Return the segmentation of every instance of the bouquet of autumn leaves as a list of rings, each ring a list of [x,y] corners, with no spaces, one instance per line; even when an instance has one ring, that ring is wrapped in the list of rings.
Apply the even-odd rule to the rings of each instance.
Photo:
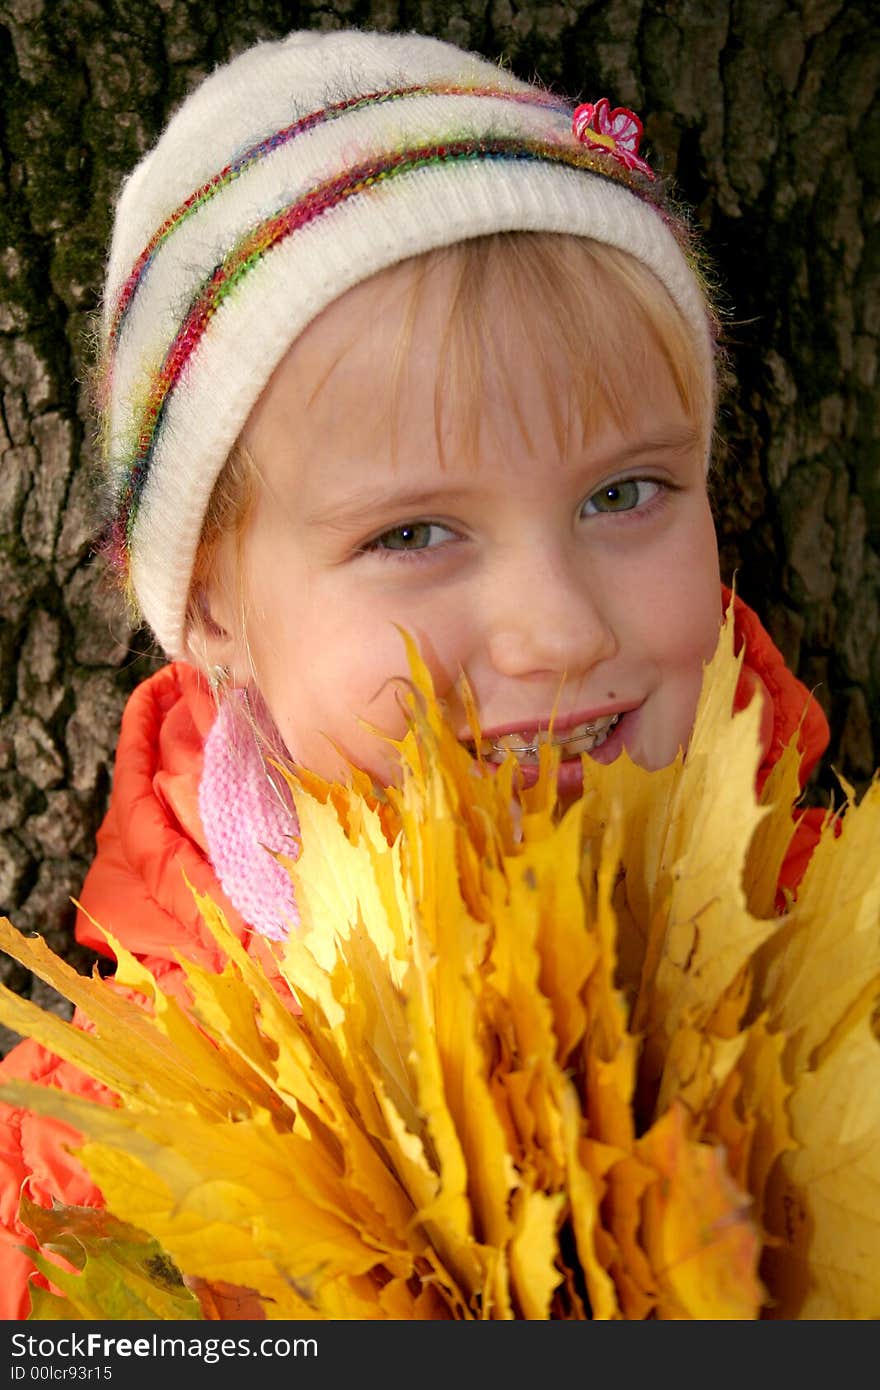
[[[71,969],[4,923],[1,946],[81,1006],[95,1025],[88,1034],[4,991],[0,1015],[112,1087],[119,1104],[106,1107],[26,1084],[5,1086],[1,1097],[66,1120],[84,1136],[77,1154],[101,1190],[107,1210],[24,1208],[44,1251],[33,1258],[59,1292],[34,1291],[34,1317],[345,1319],[872,1318],[880,1317],[880,1053],[876,1009],[880,986],[880,781],[829,815],[796,898],[778,911],[777,877],[793,832],[799,753],[790,745],[757,800],[758,707],[731,714],[739,670],[729,617],[705,680],[689,750],[671,766],[648,774],[623,755],[607,767],[584,758],[584,794],[562,814],[555,803],[556,752],[544,746],[536,786],[518,789],[514,757],[489,772],[460,744],[444,721],[414,650],[410,730],[399,746],[403,774],[398,790],[292,781],[303,847],[290,866],[303,927],[281,951],[281,968],[302,1011],[294,1015],[207,899],[199,905],[227,960],[219,975],[186,964],[192,1007],[186,1014],[118,944],[118,981],[145,996],[147,1009]]]

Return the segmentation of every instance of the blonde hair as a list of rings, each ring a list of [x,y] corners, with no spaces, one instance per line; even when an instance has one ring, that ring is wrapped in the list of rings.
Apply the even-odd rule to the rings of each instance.
[[[574,403],[584,428],[603,410],[624,424],[631,397],[639,391],[639,372],[650,350],[658,351],[668,368],[683,409],[708,449],[715,417],[715,379],[707,380],[703,354],[664,286],[651,271],[627,252],[586,238],[550,233],[496,233],[430,252],[414,260],[415,275],[409,311],[392,360],[392,412],[397,412],[403,399],[400,384],[426,282],[440,261],[452,263],[452,294],[438,354],[440,363],[434,390],[434,425],[441,459],[444,412],[454,409],[457,441],[475,453],[481,421],[486,378],[490,369],[503,380],[503,353],[490,311],[500,302],[508,308],[508,322],[529,336],[557,435],[557,445],[563,446],[569,399],[557,376],[560,357],[572,364]],[[514,391],[510,392],[509,409],[527,443],[529,428]],[[707,303],[707,333],[716,323]],[[642,351],[633,356],[633,345],[641,343]],[[534,305],[542,305],[536,320]]]
[[[413,257],[414,276],[406,317],[391,359],[392,441],[398,437],[396,420],[404,398],[403,375],[428,277],[439,263],[453,265],[452,294],[441,340],[434,394],[434,426],[441,463],[445,412],[454,411],[457,439],[475,452],[482,418],[485,381],[490,369],[503,376],[503,352],[496,323],[490,319],[490,304],[505,303],[509,322],[530,337],[560,447],[564,441],[573,404],[585,429],[598,412],[609,411],[616,420],[625,422],[629,400],[638,393],[640,368],[650,352],[658,350],[667,366],[684,411],[709,453],[716,411],[716,378],[707,381],[703,353],[664,286],[650,270],[628,253],[590,239],[555,233],[508,232],[479,237]],[[241,547],[258,484],[256,464],[239,441],[224,466],[209,502],[193,572],[187,611],[187,647],[194,664],[207,671],[206,646],[209,619],[204,596],[211,583],[234,584],[235,607],[246,635],[246,600],[242,580]],[[573,402],[557,377],[559,357],[572,364]],[[235,575],[219,560],[220,539],[234,540]],[[518,427],[528,442],[528,424],[512,389],[509,405]],[[707,332],[716,326],[710,304],[706,302]]]

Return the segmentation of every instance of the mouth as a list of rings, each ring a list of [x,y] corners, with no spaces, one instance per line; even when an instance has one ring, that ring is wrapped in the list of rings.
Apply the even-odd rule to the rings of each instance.
[[[485,736],[480,740],[479,753],[486,762],[501,764],[511,753],[521,765],[537,765],[542,745],[550,744],[559,749],[562,761],[578,757],[583,753],[592,752],[603,744],[623,715],[618,712],[575,725],[558,733],[545,729],[522,732],[515,731]],[[477,746],[471,741],[468,746],[475,755]]]

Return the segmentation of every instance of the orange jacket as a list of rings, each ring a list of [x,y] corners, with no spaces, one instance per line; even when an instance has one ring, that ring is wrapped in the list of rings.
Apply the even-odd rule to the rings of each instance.
[[[145,962],[164,989],[182,999],[183,975],[173,952],[219,970],[219,953],[206,932],[186,881],[218,901],[250,952],[259,955],[270,974],[278,979],[269,944],[248,929],[220,889],[205,850],[197,799],[203,740],[215,715],[214,704],[202,678],[189,666],[179,663],[165,666],[135,689],[126,707],[121,726],[110,807],[98,836],[98,852],[84,884],[76,927],[77,939],[107,956],[109,948],[89,917],[106,927],[128,950]],[[9,1320],[28,1316],[28,1279],[45,1284],[17,1245],[34,1243],[17,1216],[21,1191],[40,1204],[100,1205],[100,1195],[67,1149],[78,1136],[64,1125],[23,1110],[0,1105],[0,1317]],[[820,707],[790,671],[755,615],[740,600],[736,601],[736,631],[747,647],[737,703],[741,708],[763,682],[770,698],[765,704],[764,744],[766,751],[757,780],[760,786],[800,724],[803,782],[828,744],[828,726]],[[0,1063],[0,1081],[15,1077],[33,1080],[107,1102],[110,1092],[36,1043],[26,1039]],[[796,887],[817,838],[823,812],[803,812],[781,875],[781,885]]]

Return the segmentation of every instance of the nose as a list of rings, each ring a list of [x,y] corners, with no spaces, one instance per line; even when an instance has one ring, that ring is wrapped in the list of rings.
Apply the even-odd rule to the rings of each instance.
[[[489,623],[488,652],[492,665],[503,676],[522,678],[542,675],[565,676],[570,682],[616,654],[618,645],[611,607],[602,586],[581,555],[577,561],[565,555],[524,555],[521,551],[495,575],[486,615]]]

